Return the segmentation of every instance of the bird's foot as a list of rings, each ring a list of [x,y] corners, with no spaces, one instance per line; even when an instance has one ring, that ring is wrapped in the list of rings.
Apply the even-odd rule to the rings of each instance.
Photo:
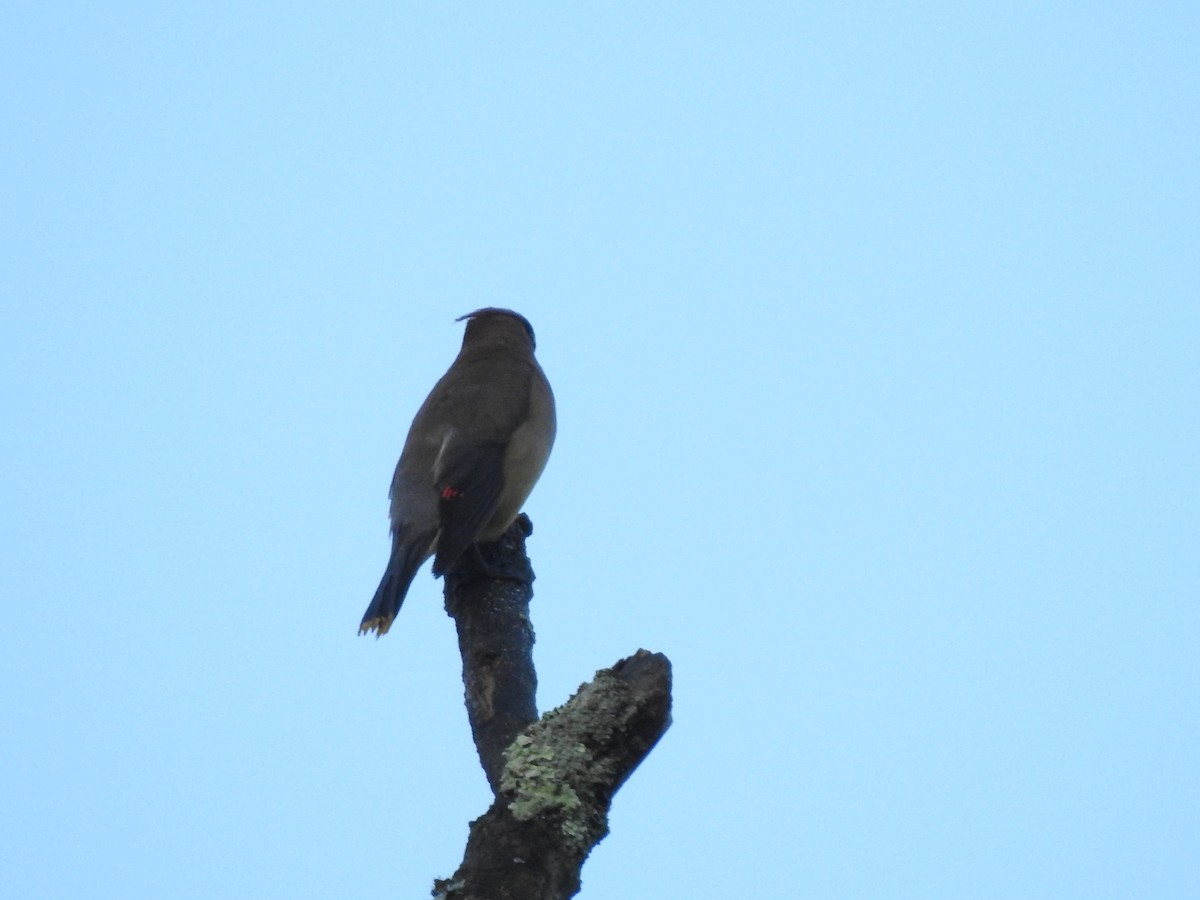
[[[532,580],[532,571],[527,558],[522,554],[515,554],[502,539],[494,542],[472,544],[470,553],[466,555],[471,561],[469,565],[478,575],[492,579],[508,580],[526,584]]]

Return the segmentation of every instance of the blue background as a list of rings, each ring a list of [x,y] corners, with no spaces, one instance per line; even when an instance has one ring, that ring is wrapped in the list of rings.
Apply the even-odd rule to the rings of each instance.
[[[419,897],[459,864],[469,822],[490,802],[465,721],[455,637],[436,582],[420,574],[393,632],[378,643],[355,632],[387,557],[386,486],[413,412],[458,350],[461,314],[485,305],[513,306],[531,318],[559,404],[559,443],[530,504],[541,707],[557,706],[594,672],[641,647],[668,653],[676,668],[675,726],[616,798],[608,837],[584,868],[584,897],[1194,898],[1200,895],[1200,455],[1199,10],[1193,3],[568,4],[62,4],[13,0],[0,13],[0,491],[0,879],[6,897]]]

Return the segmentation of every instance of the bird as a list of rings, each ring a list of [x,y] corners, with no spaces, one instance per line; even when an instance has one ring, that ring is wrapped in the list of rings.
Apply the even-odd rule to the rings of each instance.
[[[546,466],[556,435],[556,410],[552,389],[535,357],[536,337],[528,319],[513,310],[489,307],[463,315],[454,321],[466,321],[461,351],[415,414],[396,467],[389,492],[392,547],[386,570],[360,624],[359,635],[374,631],[377,638],[388,632],[420,567],[432,556],[435,578],[447,572],[472,545],[496,540],[511,526]]]

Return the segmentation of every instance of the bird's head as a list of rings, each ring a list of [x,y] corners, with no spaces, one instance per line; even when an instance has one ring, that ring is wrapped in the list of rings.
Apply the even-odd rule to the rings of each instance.
[[[464,345],[475,340],[494,335],[503,335],[520,329],[528,338],[531,350],[536,348],[536,341],[534,331],[528,320],[517,312],[507,309],[490,307],[480,309],[459,317],[456,321],[468,320],[464,336]]]

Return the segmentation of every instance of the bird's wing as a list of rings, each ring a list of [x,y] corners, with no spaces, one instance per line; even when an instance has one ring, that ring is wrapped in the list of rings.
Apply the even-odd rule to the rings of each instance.
[[[504,486],[503,464],[506,445],[496,442],[454,444],[451,440],[441,455],[435,482],[438,495],[439,532],[433,570],[435,576],[441,576],[478,537],[484,527],[496,512]]]

